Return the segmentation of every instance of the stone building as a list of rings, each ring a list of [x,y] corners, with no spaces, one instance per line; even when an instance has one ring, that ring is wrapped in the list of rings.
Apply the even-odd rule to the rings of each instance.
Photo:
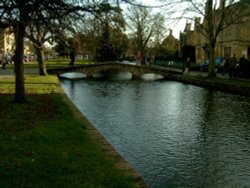
[[[173,36],[172,31],[171,29],[169,32],[169,35],[163,40],[162,45],[163,46],[170,50],[177,51],[178,51],[179,47],[179,41]]]
[[[181,34],[180,32],[180,44],[179,48],[180,54],[179,54],[184,60],[188,58],[190,58],[192,62],[197,62],[197,58],[201,57],[204,55],[201,49],[202,49],[203,42],[204,38],[201,34],[197,28],[197,25],[194,26],[194,29],[190,28],[192,27],[192,24],[188,22],[187,22],[184,30]],[[196,21],[200,21],[200,18],[196,18]]]
[[[15,40],[14,33],[12,32],[8,29],[0,29],[0,51],[4,54],[9,54],[13,55],[14,54],[15,46]],[[32,49],[30,44],[31,43],[27,41],[29,40],[25,40],[24,47],[24,55],[32,54]]]
[[[244,18],[243,22],[233,25],[231,25],[225,29],[219,34],[216,47],[215,54],[216,57],[232,57],[235,53],[238,60],[244,54],[246,58],[250,59],[250,34],[249,30],[250,26],[250,16],[245,18]],[[207,40],[199,31],[199,23],[204,24],[204,22],[201,22],[201,18],[196,17],[194,23],[194,28],[191,23],[187,22],[184,31],[180,33],[180,49],[181,55],[184,59],[188,56],[191,57],[192,61],[197,63],[201,63],[206,59],[208,59],[208,51]],[[249,10],[250,13],[250,7]]]
[[[178,56],[179,48],[179,40],[174,37],[172,33],[172,29],[171,31],[170,29],[169,34],[163,41],[161,45],[162,47],[165,51],[166,55],[172,58],[174,58]]]
[[[8,53],[13,54],[14,52],[15,44],[14,35],[15,34],[11,33],[9,29],[4,29],[6,30],[1,29],[0,32],[0,49],[4,54]]]

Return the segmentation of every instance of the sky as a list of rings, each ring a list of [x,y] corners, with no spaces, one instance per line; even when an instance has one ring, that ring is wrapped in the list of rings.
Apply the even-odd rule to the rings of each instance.
[[[171,29],[175,38],[179,39],[180,31],[183,31],[185,29],[186,19],[177,20],[173,19],[175,20],[171,20],[169,19],[168,21],[168,16],[172,16],[170,15],[166,15],[165,20],[166,18],[166,26],[169,31]],[[159,3],[158,1],[154,0],[142,0],[143,2],[144,3],[148,5],[154,6],[155,5],[160,5],[165,4],[161,2]],[[154,8],[153,11],[163,11],[163,12],[165,11],[159,8]],[[169,33],[170,32],[166,33],[169,34]]]
[[[153,6],[157,6],[167,4],[167,2],[172,3],[171,8],[168,7],[170,6],[165,6],[165,11],[164,9],[156,8],[153,9],[154,12],[161,11],[162,11],[165,16],[166,22],[166,27],[168,30],[171,29],[175,38],[179,39],[180,33],[184,31],[186,24],[186,22],[192,23],[191,29],[194,25],[190,18],[193,18],[197,16],[202,17],[201,14],[198,14],[198,11],[191,11],[194,10],[194,6],[189,3],[188,4],[188,0],[186,0],[186,2],[182,0],[135,0],[132,2],[141,2],[146,5]],[[203,7],[203,9],[206,1],[207,0],[192,0],[199,11],[202,10],[199,8]],[[213,2],[214,6],[218,8],[220,4],[221,0],[216,0]],[[238,0],[232,0],[228,1],[225,2],[229,3],[234,3],[240,1]],[[178,17],[184,17],[182,12],[185,12],[184,16],[185,14],[186,20],[185,18],[179,19],[175,19]],[[185,10],[190,9],[189,12]],[[169,33],[168,31],[167,36]]]
[[[185,28],[185,24],[186,26],[187,19],[181,18],[183,19],[175,19],[180,16],[180,13],[182,13],[182,10],[186,8],[186,7],[180,5],[175,3],[174,5],[173,3],[171,10],[177,10],[174,12],[169,12],[170,9],[166,7],[164,8],[153,8],[153,12],[156,12],[154,13],[161,11],[165,17],[166,22],[165,25],[168,32],[166,33],[166,37],[169,33],[170,28],[175,38],[179,39],[180,33],[181,31],[182,33]],[[144,5],[155,6],[163,5],[164,3],[164,1],[160,2],[156,0],[140,0]],[[140,2],[139,0],[135,0],[138,2]],[[174,2],[173,0],[169,2]],[[179,13],[179,16],[178,14]]]

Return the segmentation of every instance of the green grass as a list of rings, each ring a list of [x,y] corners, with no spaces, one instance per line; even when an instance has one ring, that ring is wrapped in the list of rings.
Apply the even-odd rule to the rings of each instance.
[[[84,126],[74,115],[71,109],[65,102],[58,90],[58,84],[57,79],[53,76],[39,77],[41,76],[25,76],[26,91],[28,102],[24,104],[19,104],[13,103],[14,81],[12,77],[1,78],[0,81],[0,183],[1,187],[33,187],[89,187],[134,187],[131,179],[124,176],[121,172],[114,168],[112,163],[103,153],[98,145],[89,138],[85,131]]]
[[[52,67],[57,67],[68,66],[68,64],[70,61],[70,59],[64,58],[66,59],[60,58],[62,59],[56,58],[58,59],[45,60],[47,66],[51,68]],[[38,62],[34,61],[30,62],[24,62],[24,68],[34,68],[38,67]],[[93,63],[93,61],[87,60],[79,60],[77,59],[74,64],[76,65],[80,65],[89,64]],[[14,64],[8,64],[7,63],[6,68],[13,68],[14,66]]]

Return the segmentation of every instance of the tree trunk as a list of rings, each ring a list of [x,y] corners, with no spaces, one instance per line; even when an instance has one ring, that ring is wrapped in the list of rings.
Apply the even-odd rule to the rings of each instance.
[[[19,22],[16,29],[15,42],[16,40],[16,48],[14,57],[15,69],[15,102],[21,103],[26,102],[25,92],[24,79],[24,70],[23,61],[24,45],[25,27],[23,24],[24,23]]]
[[[215,45],[211,44],[213,45],[209,45],[209,62],[208,73],[208,77],[214,78],[215,76],[216,78],[215,65]]]
[[[208,73],[208,77],[214,78],[215,76],[216,78],[215,67],[215,52],[216,40],[216,36],[214,36],[214,26],[213,22],[214,18],[213,1],[214,0],[207,0],[206,7],[206,15],[207,13],[206,19],[207,19],[209,34],[208,32],[209,38],[208,37],[209,43],[209,62]]]
[[[46,67],[46,63],[44,59],[44,49],[42,45],[39,45],[39,47],[35,46],[37,56],[37,60],[39,65],[39,75],[44,76],[44,75],[48,75]]]

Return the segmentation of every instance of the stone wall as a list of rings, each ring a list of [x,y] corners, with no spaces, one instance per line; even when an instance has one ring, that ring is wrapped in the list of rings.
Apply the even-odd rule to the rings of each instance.
[[[215,57],[227,57],[225,56],[232,57],[235,53],[238,60],[244,53],[245,57],[247,57],[250,61],[250,36],[249,32],[250,26],[250,16],[244,19],[241,23],[235,24],[230,26],[221,32],[218,37],[215,55],[217,56]],[[180,42],[181,46],[185,46],[186,45],[195,47],[195,51],[196,63],[200,63],[204,61],[204,59],[208,58],[207,41],[205,37],[199,32],[199,28],[197,26],[197,20],[199,23],[200,19],[196,18],[195,21],[196,19],[194,30],[191,30],[191,28],[190,23],[187,23],[185,29],[183,33],[181,33],[182,37],[180,38]],[[250,13],[250,9],[249,7],[249,11]]]

